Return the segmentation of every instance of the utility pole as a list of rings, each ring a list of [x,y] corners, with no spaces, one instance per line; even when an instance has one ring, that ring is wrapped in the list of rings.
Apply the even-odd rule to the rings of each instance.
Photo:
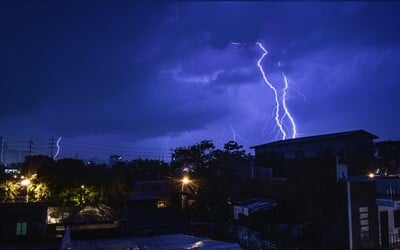
[[[55,144],[54,136],[52,136],[50,140],[50,146],[49,144],[50,152],[50,157],[53,158],[54,156],[53,152]]]
[[[4,158],[4,138],[2,137],[0,137],[1,145],[1,150],[0,163],[2,163],[3,165],[4,160],[3,156]]]
[[[33,148],[33,143],[34,145],[32,138],[30,138],[28,142],[28,153],[31,157],[32,156]]]

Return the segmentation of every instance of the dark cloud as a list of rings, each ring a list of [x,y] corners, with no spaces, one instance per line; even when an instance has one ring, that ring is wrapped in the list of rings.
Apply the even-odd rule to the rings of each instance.
[[[0,136],[38,136],[61,135],[72,138],[88,139],[94,142],[111,138],[125,145],[134,140],[137,145],[161,145],[166,148],[207,138],[222,141],[233,140],[233,130],[242,137],[245,147],[278,138],[272,117],[274,103],[273,93],[263,81],[257,63],[263,52],[256,45],[257,40],[263,42],[268,52],[262,63],[271,81],[282,90],[284,85],[282,71],[289,77],[288,105],[297,122],[300,134],[305,135],[343,130],[364,128],[393,139],[398,139],[397,130],[400,121],[396,114],[399,73],[400,33],[398,29],[400,4],[395,2],[342,3],[324,2],[309,3],[283,2],[187,2],[165,3],[156,1],[149,4],[138,2],[123,2],[91,4],[76,2],[41,3],[27,2],[0,2],[0,25],[2,32],[0,43],[0,107]]]

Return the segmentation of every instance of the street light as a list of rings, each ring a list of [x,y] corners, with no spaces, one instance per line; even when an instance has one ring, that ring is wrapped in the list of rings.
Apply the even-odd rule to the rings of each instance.
[[[26,200],[27,204],[29,202],[29,198],[28,187],[30,184],[31,183],[29,179],[23,179],[21,182],[21,186],[27,187],[26,188]]]
[[[80,200],[80,205],[83,205],[83,196],[85,189],[84,191],[85,187],[84,185],[81,185]]]
[[[184,176],[181,181],[182,185],[181,186],[181,206],[183,209],[184,205],[184,198],[183,194],[184,186],[189,184],[190,183],[190,179],[186,176]]]
[[[190,180],[187,176],[186,176],[182,178],[182,185],[186,185],[189,184]]]

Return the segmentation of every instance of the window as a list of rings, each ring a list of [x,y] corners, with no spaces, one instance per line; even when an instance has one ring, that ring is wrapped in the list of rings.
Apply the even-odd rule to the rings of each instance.
[[[25,222],[21,222],[23,223],[17,223],[16,226],[16,235],[19,236],[23,236],[27,234],[27,223]]]
[[[157,208],[165,208],[170,206],[170,205],[169,201],[165,200],[158,200],[157,203]]]
[[[400,227],[400,210],[394,210],[394,226],[397,227],[395,228]]]
[[[360,237],[361,239],[365,239],[370,237],[369,222],[369,211],[368,207],[360,207],[359,209],[360,217],[359,215],[360,221]]]

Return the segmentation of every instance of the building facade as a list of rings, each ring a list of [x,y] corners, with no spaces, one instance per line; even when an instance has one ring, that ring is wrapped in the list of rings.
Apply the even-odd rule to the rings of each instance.
[[[280,141],[254,146],[255,154],[255,163],[253,169],[253,180],[258,183],[258,189],[262,190],[266,198],[274,199],[279,203],[280,211],[280,223],[287,225],[302,225],[304,229],[302,233],[309,246],[332,249],[346,249],[375,248],[379,246],[378,223],[378,212],[376,204],[376,187],[375,180],[370,178],[354,178],[352,173],[363,173],[369,166],[372,155],[373,140],[379,137],[362,130],[307,137]]]

